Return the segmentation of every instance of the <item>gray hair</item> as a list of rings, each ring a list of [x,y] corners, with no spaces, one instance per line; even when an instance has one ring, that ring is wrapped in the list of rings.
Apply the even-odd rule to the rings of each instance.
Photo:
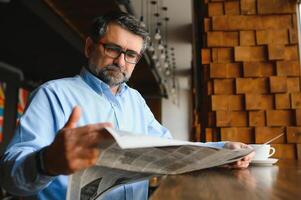
[[[150,38],[149,39],[149,34],[145,27],[143,27],[139,21],[133,16],[127,13],[121,12],[111,12],[109,13],[98,17],[94,19],[92,25],[90,33],[90,36],[94,42],[98,42],[105,34],[106,33],[108,24],[113,22],[118,24],[123,28],[127,30],[128,30],[136,35],[141,36],[143,40],[143,44],[141,52],[142,53],[147,47],[148,42]]]

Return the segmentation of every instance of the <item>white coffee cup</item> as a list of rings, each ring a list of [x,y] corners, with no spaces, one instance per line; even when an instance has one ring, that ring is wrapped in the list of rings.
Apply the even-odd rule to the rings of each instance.
[[[266,160],[270,157],[275,153],[275,148],[270,146],[269,144],[250,144],[251,147],[254,148],[256,154],[255,155],[253,159],[254,160]]]

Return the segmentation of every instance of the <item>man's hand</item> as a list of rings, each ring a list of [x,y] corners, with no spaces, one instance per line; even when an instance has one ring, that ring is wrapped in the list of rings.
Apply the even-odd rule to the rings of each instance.
[[[247,168],[249,165],[252,159],[255,155],[255,152],[254,151],[244,157],[240,160],[230,164],[226,165],[226,167],[242,169],[240,168]],[[231,149],[239,149],[244,148],[242,149],[249,148],[253,148],[243,143],[237,142],[227,142],[226,144],[225,142],[224,148]]]
[[[66,174],[70,174],[82,169],[95,165],[100,154],[99,147],[100,143],[107,139],[112,139],[112,136],[103,128],[108,127],[112,127],[112,123],[100,123],[88,125],[76,128],[76,123],[79,121],[81,113],[80,114],[80,109],[77,105],[73,110],[67,122],[64,127],[60,130],[55,139],[53,143],[46,148],[43,155],[43,158],[45,169],[49,174],[55,175]]]

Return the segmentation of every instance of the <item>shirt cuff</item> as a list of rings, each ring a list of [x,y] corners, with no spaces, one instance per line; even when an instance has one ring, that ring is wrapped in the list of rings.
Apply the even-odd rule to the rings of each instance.
[[[40,175],[52,177],[56,176],[52,174],[48,173],[45,167],[44,160],[44,153],[46,149],[46,147],[45,147],[41,149],[36,152],[36,158],[35,156],[36,162],[36,167],[37,171]]]
[[[226,141],[222,141],[220,142],[206,142],[205,144],[212,147],[220,148],[224,148],[224,145],[228,142]]]
[[[38,166],[37,159],[38,153],[41,151],[37,151],[30,154],[25,161],[24,166],[24,175],[26,178],[26,180],[33,180],[28,182],[31,183],[37,187],[39,188],[43,188],[47,186],[52,181],[55,179],[55,176],[49,176],[40,172],[38,169],[37,164]]]

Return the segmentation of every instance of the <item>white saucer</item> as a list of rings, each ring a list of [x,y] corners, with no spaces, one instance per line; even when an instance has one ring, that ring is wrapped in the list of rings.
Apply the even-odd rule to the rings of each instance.
[[[270,166],[274,164],[279,160],[275,158],[270,158],[266,160],[252,160],[251,163],[253,165]]]

